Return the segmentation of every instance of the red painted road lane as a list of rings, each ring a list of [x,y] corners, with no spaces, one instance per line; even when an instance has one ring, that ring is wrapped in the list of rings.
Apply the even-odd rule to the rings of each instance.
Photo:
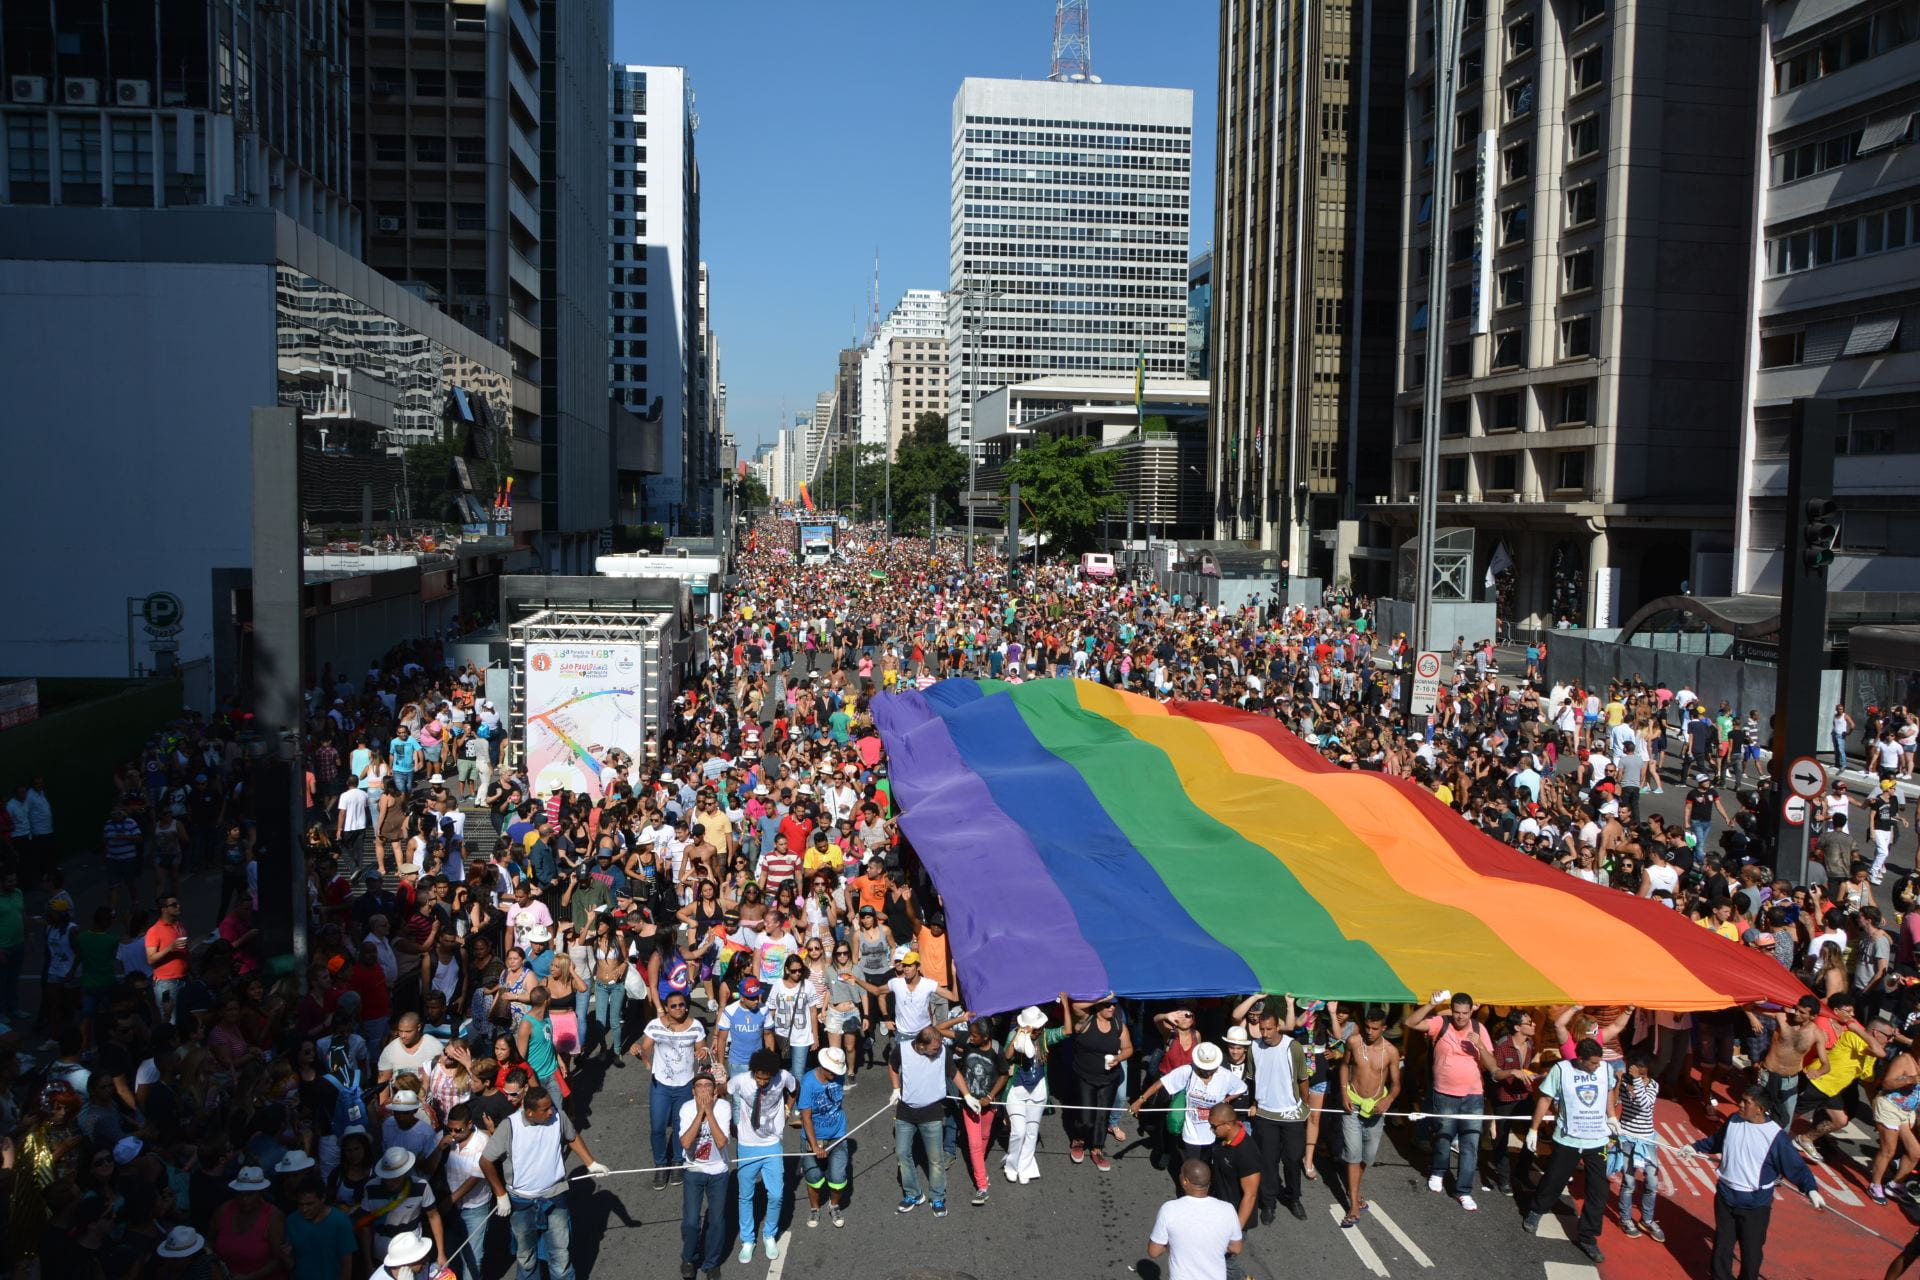
[[[1911,1219],[1897,1202],[1876,1206],[1867,1195],[1867,1163],[1839,1155],[1829,1142],[1826,1164],[1811,1166],[1831,1211],[1819,1214],[1798,1191],[1784,1185],[1777,1193],[1763,1265],[1764,1280],[1876,1280],[1920,1225],[1920,1210]],[[1663,1150],[1658,1220],[1666,1235],[1665,1243],[1625,1237],[1616,1216],[1617,1184],[1609,1188],[1609,1210],[1600,1245],[1608,1260],[1598,1269],[1602,1280],[1698,1280],[1711,1274],[1716,1161],[1688,1159]],[[1687,1143],[1718,1127],[1728,1112],[1724,1105],[1711,1116],[1697,1099],[1663,1100],[1658,1104],[1656,1124],[1664,1143]],[[1581,1256],[1567,1245],[1567,1263],[1578,1264]],[[1867,1149],[1851,1141],[1845,1148],[1849,1154]]]

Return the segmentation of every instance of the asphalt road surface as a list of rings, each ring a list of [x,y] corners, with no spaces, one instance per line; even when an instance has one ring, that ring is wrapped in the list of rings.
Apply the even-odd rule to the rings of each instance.
[[[805,1227],[805,1196],[788,1161],[779,1259],[738,1263],[736,1230],[730,1210],[725,1275],[936,1280],[996,1280],[1009,1276],[1165,1278],[1164,1265],[1146,1259],[1147,1236],[1158,1206],[1172,1194],[1170,1177],[1152,1168],[1142,1145],[1127,1148],[1110,1173],[1070,1162],[1057,1115],[1042,1122],[1041,1180],[1022,1187],[1000,1179],[998,1141],[987,1159],[993,1182],[989,1204],[973,1208],[964,1155],[949,1171],[949,1217],[936,1220],[926,1206],[904,1216],[894,1212],[899,1196],[889,1107],[854,1137],[852,1189],[845,1229]],[[1273,1225],[1251,1231],[1244,1256],[1250,1275],[1266,1280],[1305,1275],[1340,1280],[1461,1276],[1550,1280],[1702,1277],[1710,1272],[1713,1167],[1702,1162],[1669,1169],[1672,1185],[1659,1206],[1667,1243],[1625,1238],[1610,1211],[1601,1242],[1608,1262],[1597,1269],[1571,1244],[1574,1191],[1534,1237],[1524,1234],[1516,1201],[1484,1189],[1477,1214],[1427,1189],[1424,1155],[1413,1154],[1410,1125],[1393,1129],[1365,1183],[1372,1210],[1353,1231],[1338,1227],[1341,1210],[1323,1175],[1307,1186],[1305,1222],[1281,1212]],[[1781,1191],[1764,1274],[1771,1280],[1824,1280],[1857,1274],[1876,1277],[1913,1231],[1898,1207],[1871,1204],[1860,1167],[1837,1161],[1816,1171],[1833,1212],[1818,1216],[1798,1193]],[[574,1263],[582,1278],[669,1277],[678,1275],[680,1188],[654,1191],[644,1173],[576,1185]],[[636,1063],[589,1090],[585,1136],[596,1155],[616,1170],[648,1166],[644,1071]],[[1716,1123],[1706,1112],[1662,1102],[1662,1134],[1677,1143]],[[883,1075],[870,1074],[848,1098],[849,1122],[863,1121],[887,1101]],[[503,1226],[490,1240],[489,1277],[510,1266]],[[588,1065],[579,1080],[593,1086],[602,1068]]]

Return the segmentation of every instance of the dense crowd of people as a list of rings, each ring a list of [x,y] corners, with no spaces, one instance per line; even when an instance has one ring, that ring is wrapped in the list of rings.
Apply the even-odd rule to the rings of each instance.
[[[1757,1274],[1776,1182],[1813,1190],[1807,1163],[1844,1158],[1835,1136],[1857,1118],[1878,1142],[1865,1180],[1874,1199],[1912,1198],[1920,925],[1911,873],[1875,893],[1913,845],[1899,790],[1920,722],[1903,707],[1834,717],[1843,741],[1865,733],[1881,783],[1862,798],[1840,787],[1812,807],[1818,860],[1803,884],[1777,875],[1757,716],[1638,680],[1587,690],[1500,668],[1493,645],[1460,642],[1434,714],[1409,716],[1406,637],[1380,635],[1364,598],[1219,611],[1136,581],[1086,582],[1068,566],[978,563],[856,526],[829,566],[799,567],[769,524],[741,558],[739,583],[668,720],[631,754],[607,753],[594,791],[536,794],[480,670],[450,668],[433,642],[396,650],[361,674],[322,671],[307,699],[305,848],[313,917],[303,973],[263,948],[245,716],[174,722],[113,773],[102,904],[81,922],[57,868],[31,921],[16,870],[0,873],[0,1006],[9,1265],[16,1277],[224,1276],[228,1280],[408,1280],[446,1264],[475,1280],[509,1248],[521,1276],[572,1280],[569,1180],[606,1173],[574,1119],[611,1071],[644,1071],[651,1166],[619,1186],[681,1192],[681,1276],[778,1255],[791,1166],[793,1227],[846,1226],[854,1131],[891,1118],[902,1213],[989,1210],[995,1182],[1031,1184],[1047,1146],[1106,1176],[1124,1151],[1142,1151],[1174,1191],[1146,1242],[1194,1276],[1240,1275],[1243,1234],[1304,1213],[1305,1183],[1325,1178],[1354,1225],[1391,1116],[1428,1113],[1403,1139],[1466,1212],[1486,1193],[1517,1197],[1530,1231],[1585,1171],[1576,1245],[1597,1261],[1609,1203],[1621,1236],[1665,1241],[1658,1211],[1677,1153],[1652,1128],[1656,1099],[1686,1096],[1720,1161],[1716,1274]],[[1077,677],[1155,697],[1216,701],[1275,716],[1335,762],[1411,778],[1492,836],[1573,876],[1657,901],[1800,974],[1810,994],[1791,1009],[1488,1008],[1451,991],[1408,1011],[1285,992],[1152,1002],[1092,993],[987,1017],[968,1011],[934,882],[899,829],[873,697],[957,674],[1011,680]],[[8,806],[14,868],[55,846],[28,786]],[[40,1008],[22,1012],[19,978],[28,953],[41,962]]]

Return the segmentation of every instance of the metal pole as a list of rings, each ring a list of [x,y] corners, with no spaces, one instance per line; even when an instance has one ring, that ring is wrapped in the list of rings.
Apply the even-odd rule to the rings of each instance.
[[[1019,512],[1020,486],[1016,481],[1009,484],[1006,519],[1008,551],[1007,582],[1009,589],[1014,588],[1017,583],[1020,554]]]
[[[1838,403],[1831,399],[1803,399],[1793,401],[1788,458],[1786,525],[1782,549],[1780,655],[1777,669],[1771,768],[1771,812],[1760,815],[1763,828],[1778,828],[1774,865],[1777,873],[1803,884],[1808,870],[1809,829],[1805,822],[1795,826],[1782,820],[1780,808],[1793,793],[1788,781],[1792,763],[1799,756],[1816,756],[1823,744],[1820,680],[1824,669],[1828,603],[1827,570],[1807,563],[1804,526],[1810,500],[1832,498]]]
[[[889,348],[888,359],[883,371],[885,414],[883,421],[883,440],[885,471],[885,492],[883,506],[883,527],[887,536],[891,537],[891,465],[893,450],[891,383],[892,374]]]
[[[971,282],[966,285],[963,300],[963,316],[966,333],[968,388],[965,440],[968,454],[967,537],[964,553],[964,564],[969,574],[974,567],[974,548],[975,516],[972,497],[976,482],[977,370],[977,342],[976,289]]]
[[[304,811],[303,722],[304,630],[298,434],[299,410],[258,406],[251,411],[252,509],[253,689],[257,723],[266,750],[254,786],[262,953],[273,958],[272,972],[304,973],[307,950],[306,877],[299,815]]]
[[[1462,0],[1434,0],[1435,55],[1434,160],[1430,192],[1431,224],[1425,384],[1422,411],[1421,470],[1415,535],[1418,556],[1413,644],[1416,651],[1435,647],[1432,631],[1435,538],[1437,533],[1437,492],[1439,477],[1439,440],[1442,421],[1441,385],[1444,375],[1445,335],[1452,163],[1459,55],[1465,6]]]

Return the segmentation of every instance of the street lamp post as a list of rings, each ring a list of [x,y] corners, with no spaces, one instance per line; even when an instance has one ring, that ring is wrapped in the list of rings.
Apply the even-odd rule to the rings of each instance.
[[[1458,84],[1457,75],[1467,0],[1432,0],[1436,38],[1434,44],[1434,159],[1430,199],[1432,204],[1421,468],[1415,536],[1418,556],[1413,644],[1416,653],[1432,644],[1434,569],[1442,405],[1439,392],[1444,374],[1445,330],[1449,253],[1452,160]]]
[[[892,373],[890,346],[883,367],[883,393],[884,415],[882,419],[885,474],[885,488],[883,504],[883,528],[887,537],[891,537],[891,465],[893,449],[893,439],[891,387]]]
[[[1002,296],[1002,291],[970,281],[963,286],[963,322],[967,361],[967,391],[966,445],[968,454],[967,539],[964,555],[964,566],[970,573],[974,566],[975,508],[972,498],[976,486],[977,470],[976,428],[977,424],[977,336],[980,304],[985,300]]]

